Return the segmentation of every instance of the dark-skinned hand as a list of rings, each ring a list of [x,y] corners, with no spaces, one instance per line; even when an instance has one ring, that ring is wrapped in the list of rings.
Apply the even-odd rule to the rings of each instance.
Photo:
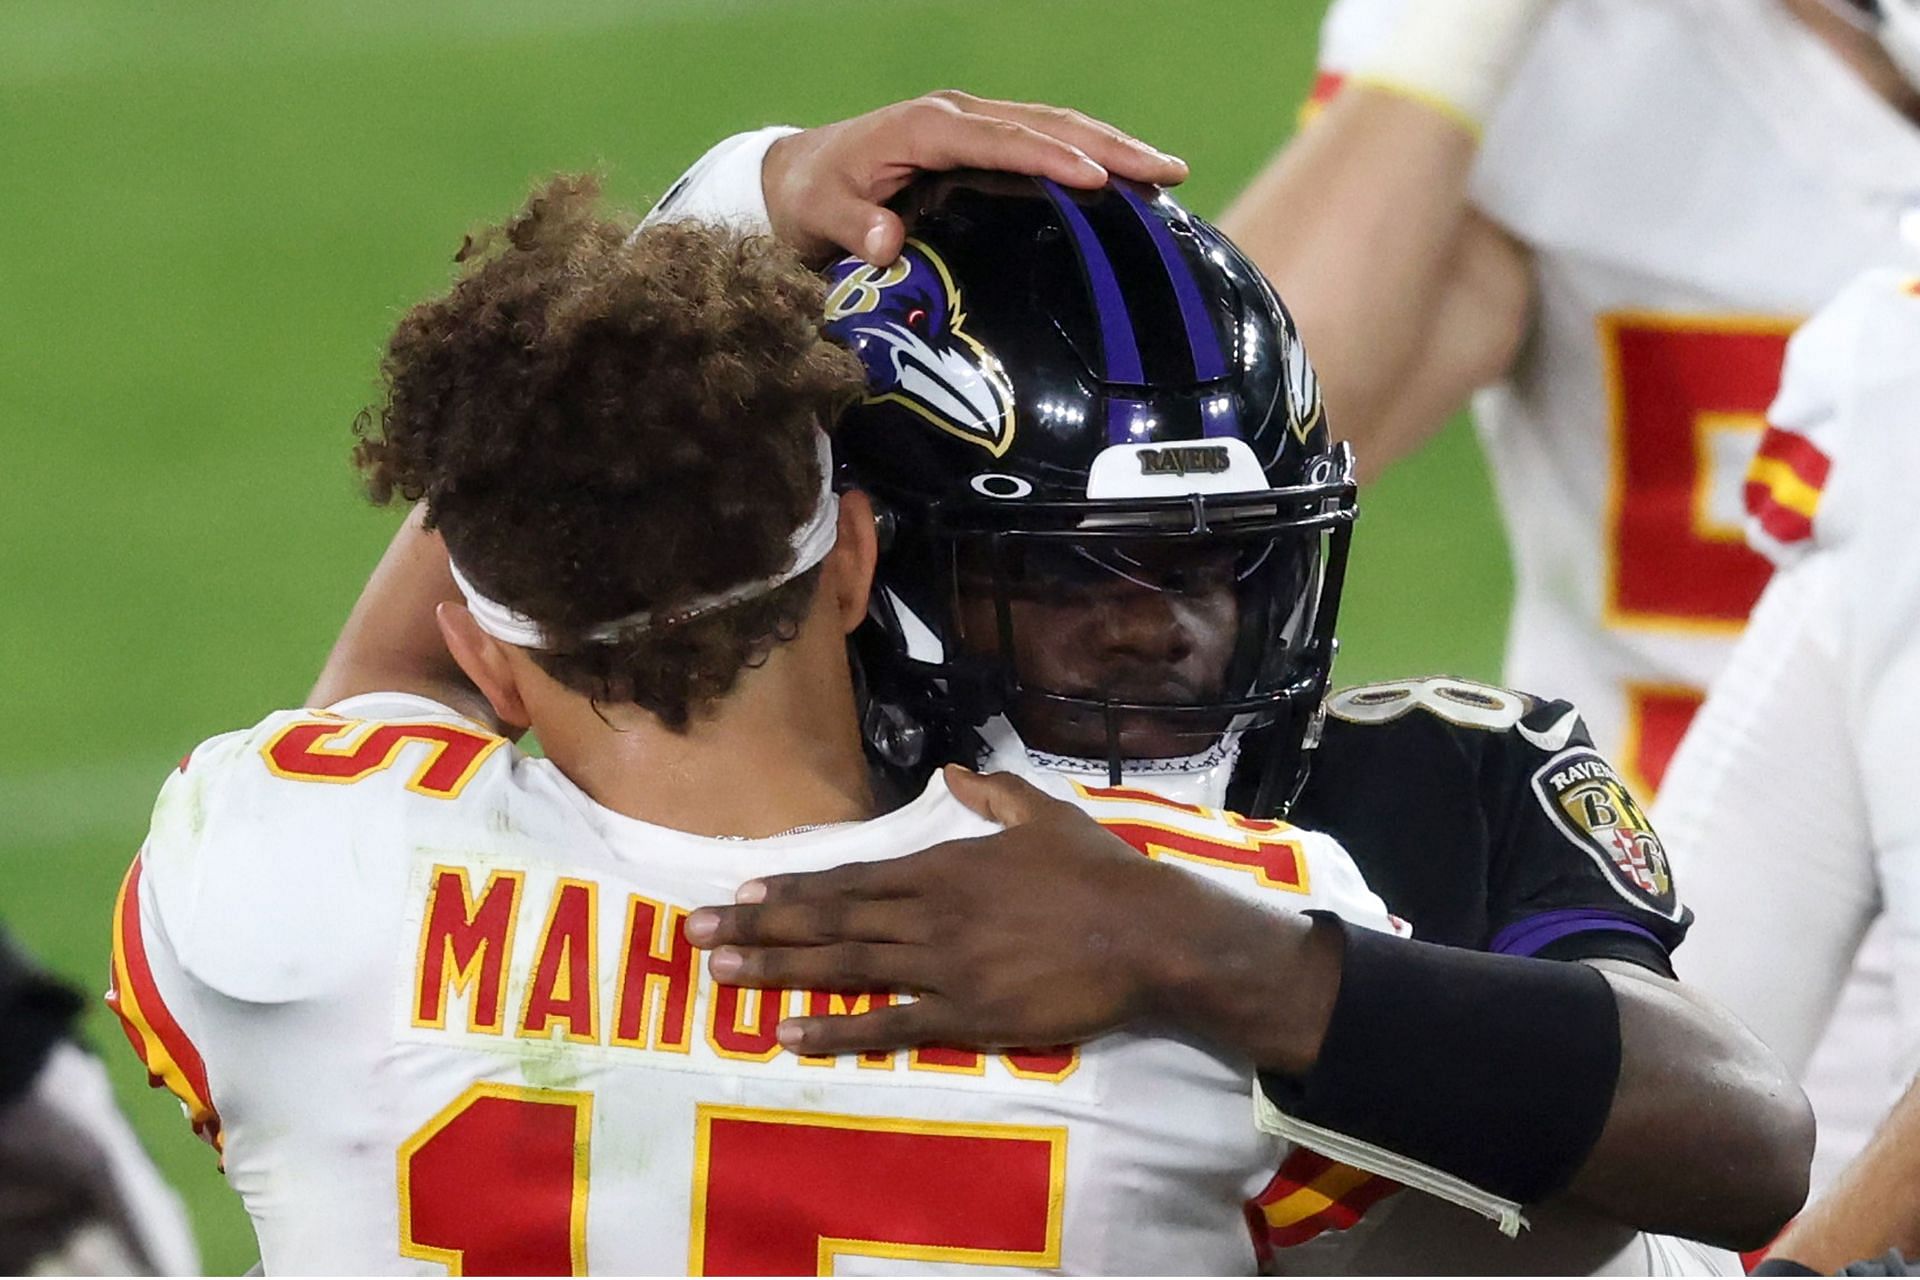
[[[1045,177],[1072,188],[1099,188],[1112,176],[1172,186],[1187,178],[1187,165],[1111,126],[1067,108],[984,99],[955,90],[943,90],[783,138],[766,153],[761,181],[775,235],[814,259],[842,250],[881,267],[898,257],[906,235],[901,219],[883,205],[922,172],[975,168]]]
[[[782,1044],[798,1053],[833,1054],[947,1043],[985,1049],[1075,1043],[1144,1017],[1185,1025],[1276,1067],[1302,1069],[1313,1060],[1337,986],[1339,955],[1305,918],[1261,910],[1189,873],[1143,856],[1074,807],[1009,774],[983,776],[949,766],[946,781],[958,800],[1007,828],[994,835],[951,841],[896,859],[758,879],[742,887],[734,906],[700,908],[686,922],[689,940],[710,951],[709,969],[717,981],[749,987],[909,993],[914,1000],[850,1015],[785,1019],[777,1031]]]

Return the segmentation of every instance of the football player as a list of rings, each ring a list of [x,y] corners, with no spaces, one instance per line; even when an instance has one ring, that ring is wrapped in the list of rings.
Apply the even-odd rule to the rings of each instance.
[[[961,806],[936,771],[919,792],[890,797],[870,785],[845,636],[865,618],[880,522],[862,492],[837,492],[824,425],[863,385],[860,362],[821,333],[826,285],[774,240],[682,220],[637,231],[599,215],[591,182],[556,180],[508,225],[462,248],[466,268],[451,290],[404,315],[385,353],[385,399],[361,419],[357,460],[375,497],[419,502],[367,588],[306,710],[286,710],[199,746],[168,781],[114,912],[114,1003],[149,1071],[184,1100],[252,1215],[267,1272],[811,1274],[864,1260],[1089,1272],[1248,1272],[1256,1259],[1243,1212],[1292,1149],[1253,1125],[1254,1062],[1200,1046],[1174,1015],[1160,1035],[1120,1030],[1077,1047],[941,1046],[839,1057],[791,1052],[775,1033],[784,1015],[887,1005],[889,995],[752,991],[711,981],[682,930],[687,911],[769,871],[818,868],[992,829]],[[1384,909],[1331,838],[1133,790],[1076,788],[1055,783],[1115,831],[1152,831],[1166,845],[1152,861],[1122,848],[1163,927],[1241,899],[1292,935],[1276,955],[1313,982],[1271,1013],[1305,1028],[1326,984],[1335,919],[1388,930]],[[1349,486],[1298,385],[1268,375],[1285,365],[1277,309],[1250,305],[1246,324],[1277,352],[1232,385],[1269,452],[1230,489],[1181,498],[1180,509],[1226,529],[1254,563],[1237,598],[1313,617],[1323,580],[1306,574]],[[1299,1132],[1358,1164],[1497,1214],[1515,1212],[1458,1180],[1320,1127]],[[1076,506],[1135,550],[1180,537],[1154,495],[1118,493]],[[509,741],[531,727],[544,757]]]
[[[177,1196],[160,1177],[119,1109],[102,1063],[79,1042],[74,1024],[86,1001],[81,993],[37,966],[0,928],[0,1271],[16,1274],[198,1274],[199,1263],[187,1219]]]
[[[1913,527],[1913,485],[1920,468],[1920,278],[1891,270],[1864,275],[1791,340],[1783,385],[1747,484],[1751,542],[1778,566],[1731,661],[1674,760],[1662,819],[1683,852],[1691,896],[1703,911],[1689,971],[1725,994],[1730,1007],[1799,1069],[1806,1063],[1870,919],[1882,909],[1891,928],[1900,1019],[1891,1040],[1897,1080],[1911,1081],[1920,1067],[1920,1005],[1914,985],[1920,970],[1920,826],[1908,742],[1920,705],[1920,544]],[[1908,1193],[1896,1183],[1912,1153],[1913,1102],[1896,1112],[1895,1127],[1779,1247],[1786,1256],[1827,1269],[1895,1247],[1920,1255]]]
[[[1222,219],[1288,298],[1317,357],[1333,413],[1368,468],[1382,468],[1429,438],[1470,397],[1507,526],[1516,579],[1504,678],[1516,688],[1551,687],[1579,704],[1598,742],[1649,800],[1707,685],[1721,668],[1771,568],[1741,541],[1741,489],[1792,329],[1866,268],[1920,260],[1920,4],[1896,0],[1335,0],[1326,19],[1312,117]],[[1823,1158],[1858,1144],[1884,1096],[1887,958],[1872,947],[1871,985],[1855,993],[1855,1007],[1884,1010],[1880,1025],[1851,1023],[1815,1092]]]
[[[1222,220],[1287,297],[1314,348],[1329,403],[1368,468],[1379,469],[1423,442],[1480,386],[1475,408],[1510,528],[1518,585],[1506,673],[1519,688],[1549,683],[1574,695],[1600,741],[1645,783],[1656,783],[1699,692],[1718,670],[1769,569],[1738,540],[1740,489],[1793,327],[1868,266],[1920,258],[1920,90],[1898,64],[1918,22],[1912,0],[1690,0],[1336,0],[1326,20],[1313,118]]]
[[[1329,493],[1327,558],[1281,563],[1239,555],[1232,526],[1194,524],[1181,495],[1234,484],[1250,446],[1275,430],[1324,433],[1310,368],[1286,320],[1279,342],[1237,319],[1274,304],[1233,246],[1167,200],[1122,187],[1092,199],[988,179],[908,206],[914,234],[894,263],[840,262],[828,315],[869,364],[869,397],[842,419],[852,473],[880,499],[886,535],[873,623],[860,634],[870,744],[897,769],[948,757],[1052,774],[1092,789],[1127,782],[1185,802],[1291,815],[1339,830],[1424,937],[1466,948],[1618,966],[1605,986],[1587,969],[1404,947],[1377,959],[1408,970],[1379,984],[1404,996],[1391,1010],[1372,1003],[1360,977],[1343,984],[1328,1039],[1369,1059],[1357,1076],[1328,1059],[1326,1079],[1369,1078],[1366,1103],[1309,1102],[1530,1201],[1568,1184],[1613,1224],[1549,1210],[1522,1245],[1492,1245],[1413,1200],[1372,1209],[1367,1230],[1338,1235],[1384,1194],[1382,1184],[1324,1164],[1283,1177],[1255,1209],[1282,1266],[1411,1267],[1443,1255],[1493,1269],[1653,1270],[1733,1262],[1671,1255],[1672,1242],[1631,1238],[1627,1222],[1755,1245],[1800,1202],[1809,1130],[1797,1094],[1753,1042],[1665,977],[1685,920],[1656,836],[1569,706],[1441,678],[1336,694],[1320,721],[1350,495]],[[1142,1007],[1242,1004],[1213,1029],[1261,1057],[1287,1029],[1260,1017],[1260,952],[1224,945],[1175,979],[1134,973],[1104,949],[1138,901],[1097,853],[1068,857],[1075,840],[1042,803],[1001,796],[1004,817],[1039,816],[1039,842],[1022,846],[1019,833],[907,860],[900,869],[770,882],[763,905],[696,916],[694,932],[729,978],[777,985],[800,973],[898,981],[928,994],[912,1006],[792,1027],[804,1043],[913,1043],[959,1031],[1004,1041],[1032,1022],[1065,1037]],[[761,133],[721,143],[669,199],[753,225],[789,225],[810,203],[772,175],[784,147],[810,154],[809,136]],[[935,944],[875,966],[849,903],[912,897]],[[1089,495],[1156,496],[1181,549],[1139,548],[1085,517]],[[1226,372],[1275,360],[1292,357],[1265,375],[1303,389],[1300,417],[1276,425],[1229,394]],[[1610,1013],[1590,1046],[1577,1013],[1596,994],[1642,1028],[1624,1037],[1627,1067],[1595,1080],[1592,1067],[1620,1054]],[[1494,1063],[1553,1092],[1549,1102],[1479,1087]],[[1323,575],[1332,587],[1309,612],[1269,585]],[[1487,1139],[1500,1131],[1527,1135],[1524,1157]],[[1592,1131],[1575,1120],[1592,1094],[1601,1098]],[[1393,1117],[1381,1097],[1404,1098],[1418,1117]],[[1374,961],[1364,939],[1346,952],[1350,966]],[[1375,1074],[1396,1057],[1408,1079]],[[853,968],[837,942],[863,945]],[[1719,1092],[1743,1075],[1754,1091]]]

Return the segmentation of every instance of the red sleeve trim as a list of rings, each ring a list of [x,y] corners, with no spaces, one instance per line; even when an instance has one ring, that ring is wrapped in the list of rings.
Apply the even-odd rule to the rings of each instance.
[[[1260,1260],[1267,1263],[1273,1250],[1300,1245],[1328,1230],[1341,1231],[1354,1226],[1375,1203],[1401,1188],[1397,1182],[1338,1163],[1302,1147],[1290,1153],[1266,1188],[1246,1205],[1246,1215]]]
[[[1813,535],[1813,520],[1832,465],[1826,454],[1804,436],[1770,425],[1751,464],[1743,493],[1748,511],[1765,533],[1779,543],[1788,544],[1806,540]]]
[[[152,976],[140,922],[139,887],[143,858],[136,856],[129,868],[115,904],[111,986],[105,1000],[117,1015],[133,1049],[149,1072],[151,1085],[168,1088],[186,1104],[195,1131],[218,1148],[221,1144],[219,1118],[211,1100],[204,1061],[166,1005]]]
[[[1337,95],[1346,82],[1345,73],[1323,70],[1317,76],[1307,99],[1302,105],[1299,112],[1299,124],[1304,125],[1312,121]]]
[[[1786,464],[1800,480],[1816,489],[1823,487],[1829,476],[1831,463],[1827,455],[1805,436],[1774,426],[1768,426],[1755,457],[1776,459]]]
[[[1813,522],[1803,515],[1778,504],[1764,487],[1750,481],[1746,487],[1745,497],[1749,512],[1769,538],[1781,544],[1792,544],[1811,539],[1813,532]]]

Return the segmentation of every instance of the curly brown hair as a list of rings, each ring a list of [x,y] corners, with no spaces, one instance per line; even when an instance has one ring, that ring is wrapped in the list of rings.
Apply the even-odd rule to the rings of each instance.
[[[605,644],[586,638],[595,627],[641,610],[670,614],[690,600],[784,570],[791,561],[788,537],[813,511],[820,483],[813,439],[862,388],[859,360],[822,334],[823,284],[790,250],[769,238],[682,220],[633,230],[633,220],[602,213],[596,178],[565,175],[540,188],[510,222],[467,239],[455,259],[465,266],[449,293],[414,306],[399,322],[382,360],[383,401],[357,418],[354,457],[374,501],[422,500],[454,559],[480,590],[539,622],[553,644],[533,656],[551,676],[600,701],[633,701],[678,731],[729,691],[741,673],[794,635],[810,605],[819,573],[811,570],[767,595],[683,622],[635,630]]]

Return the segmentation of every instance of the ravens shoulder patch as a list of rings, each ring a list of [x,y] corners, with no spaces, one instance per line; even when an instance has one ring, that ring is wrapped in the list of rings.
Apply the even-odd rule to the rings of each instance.
[[[1632,904],[1677,922],[1683,910],[1674,886],[1666,851],[1644,812],[1614,768],[1592,748],[1574,747],[1556,754],[1533,774],[1532,788],[1555,826],[1601,868],[1614,888]]]

